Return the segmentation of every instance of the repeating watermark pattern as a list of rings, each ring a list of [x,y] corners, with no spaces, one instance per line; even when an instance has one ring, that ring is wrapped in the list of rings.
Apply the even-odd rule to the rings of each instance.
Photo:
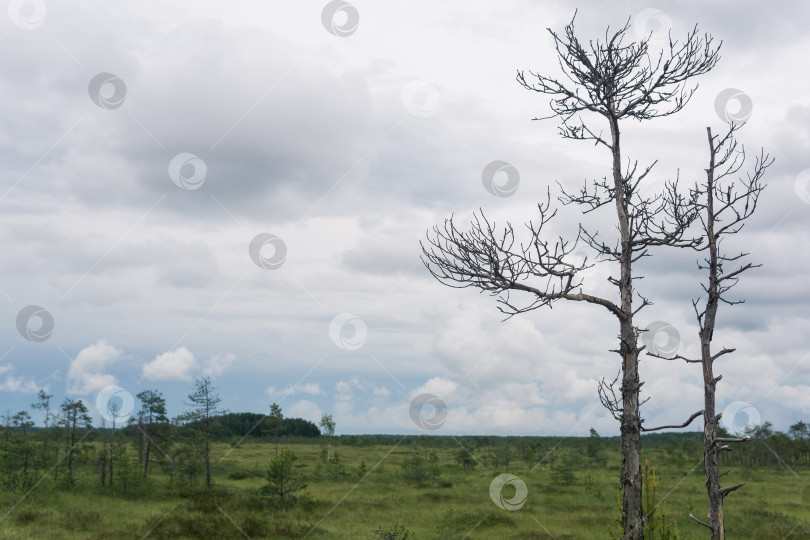
[[[432,116],[437,111],[440,99],[440,95],[436,87],[428,82],[419,80],[411,82],[404,87],[401,93],[401,101],[408,113],[414,116],[425,118]]]
[[[29,305],[21,310],[18,314],[16,320],[17,329],[21,336],[30,341],[35,342],[44,342],[52,335],[54,328],[54,319],[51,313],[39,306],[33,305]],[[39,324],[33,322],[35,318]]]
[[[342,349],[347,350],[359,350],[364,344],[367,337],[367,327],[364,321],[359,317],[350,313],[341,313],[333,318],[329,326],[329,336],[333,343]]]
[[[416,396],[411,402],[409,409],[410,416],[414,423],[422,429],[433,431],[437,430],[443,426],[447,417],[447,407],[444,401],[434,394],[427,393],[423,393]],[[426,413],[430,413],[431,408],[433,413],[428,418]]]
[[[258,266],[263,269],[277,269],[283,265],[287,256],[287,248],[286,244],[282,239],[275,235],[270,233],[260,233],[251,240],[248,250],[251,260]]]
[[[648,352],[666,358],[673,358],[677,353],[680,343],[680,335],[677,329],[668,323],[660,321],[655,321],[647,325],[647,330],[641,332],[642,341]]]
[[[88,93],[91,100],[98,106],[105,109],[117,109],[124,103],[127,91],[125,82],[119,77],[111,73],[103,72],[93,77],[90,81],[88,88]]]
[[[47,8],[43,0],[10,0],[8,7],[8,11],[11,21],[17,26],[26,30],[31,30],[39,28],[44,23],[47,13]]]
[[[203,184],[207,176],[207,164],[198,156],[191,153],[182,152],[173,157],[170,162],[168,168],[168,174],[173,183],[182,189],[187,190],[195,190],[200,188]]]
[[[746,122],[752,113],[753,107],[753,101],[746,93],[738,89],[732,88],[727,88],[719,93],[715,100],[715,110],[719,118],[726,122],[742,123]]]
[[[514,511],[520,510],[525,504],[528,496],[528,489],[526,483],[516,476],[511,474],[505,473],[494,478],[490,485],[489,493],[492,500],[498,507],[505,510]],[[510,497],[505,497],[503,491],[506,486],[510,486],[514,488],[515,493]]]
[[[737,437],[749,436],[755,433],[761,422],[761,417],[759,411],[752,405],[746,402],[740,401],[735,401],[725,407],[722,413],[721,424],[728,432]]]
[[[794,184],[795,191],[800,200],[806,204],[810,204],[810,167],[800,172],[796,177]]]
[[[342,0],[333,0],[325,5],[322,11],[321,18],[324,28],[330,33],[339,37],[347,37],[352,35],[357,30],[359,23],[359,11],[351,4]]]
[[[121,426],[125,425],[127,420],[132,416],[135,406],[135,400],[131,393],[122,387],[114,385],[110,385],[101,390],[96,397],[96,408],[103,419],[112,425]]]
[[[495,160],[486,165],[482,172],[482,182],[486,190],[491,194],[497,197],[509,197],[513,195],[518,188],[520,181],[520,177],[516,168],[507,162],[499,160]],[[496,177],[506,174],[506,180],[501,182],[496,182]]]
[[[672,25],[672,21],[668,14],[663,11],[653,8],[647,8],[638,13],[634,19],[633,26],[636,34],[639,39],[648,39],[652,45],[658,46],[669,42],[669,36]]]

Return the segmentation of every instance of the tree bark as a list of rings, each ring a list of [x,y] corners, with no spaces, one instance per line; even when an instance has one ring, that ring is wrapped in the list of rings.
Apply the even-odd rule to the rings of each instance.
[[[715,149],[711,129],[707,128],[710,151],[710,163],[707,172],[707,210],[706,228],[709,257],[709,282],[707,290],[708,294],[704,320],[700,333],[704,386],[704,466],[708,499],[708,514],[712,540],[724,540],[723,505],[719,476],[718,449],[716,440],[717,416],[715,412],[716,399],[715,392],[717,379],[713,377],[713,360],[711,352],[711,344],[719,302],[718,279],[718,251],[717,240],[714,229],[714,189]]]
[[[633,324],[632,293],[632,250],[630,229],[621,168],[620,132],[617,117],[611,116],[609,120],[612,139],[612,173],[616,194],[615,198],[621,245],[620,268],[620,295],[621,299],[620,336],[620,354],[622,358],[622,397],[621,434],[622,458],[621,485],[623,492],[622,518],[625,539],[630,540],[644,539],[643,525],[642,492],[643,481],[640,463],[640,440],[641,424],[639,412],[639,386],[637,334]],[[610,102],[610,111],[612,116],[614,104]]]

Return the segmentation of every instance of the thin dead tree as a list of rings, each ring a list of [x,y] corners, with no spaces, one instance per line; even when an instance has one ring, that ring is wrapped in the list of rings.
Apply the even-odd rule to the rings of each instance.
[[[584,214],[614,205],[618,239],[602,240],[597,232],[580,225],[575,242],[545,237],[544,227],[554,216],[548,193],[546,202],[538,204],[539,219],[526,224],[527,240],[521,243],[509,222],[501,231],[479,211],[468,231],[459,230],[451,217],[426,236],[429,247],[422,245],[424,264],[439,281],[453,287],[474,287],[498,297],[499,309],[509,317],[563,300],[586,302],[604,307],[619,320],[619,346],[614,351],[622,358],[620,396],[613,401],[611,411],[621,423],[623,465],[620,479],[623,501],[622,520],[625,538],[643,538],[642,477],[640,462],[640,435],[638,354],[638,329],[634,324],[634,316],[651,301],[639,294],[640,305],[633,306],[633,264],[649,254],[649,249],[658,246],[695,247],[700,241],[686,237],[686,231],[696,216],[694,202],[678,194],[677,181],[668,182],[655,196],[644,196],[638,188],[656,163],[639,167],[638,161],[623,163],[620,122],[626,119],[642,121],[677,113],[686,105],[697,88],[690,80],[711,70],[719,58],[713,39],[694,28],[683,42],[669,40],[668,47],[657,54],[649,50],[651,36],[628,42],[629,21],[617,31],[607,30],[603,40],[582,42],[575,35],[573,17],[561,36],[550,30],[564,77],[557,79],[537,73],[518,72],[517,81],[526,88],[550,96],[551,116],[561,119],[560,135],[564,138],[591,142],[611,152],[611,175],[586,185],[577,193],[568,193],[561,187],[560,203],[580,205]],[[618,275],[607,279],[618,291],[618,301],[582,292],[583,281],[577,274],[590,266],[587,261],[573,261],[571,255],[580,241],[595,251],[597,261],[618,263]],[[609,128],[609,136],[584,120],[582,115],[602,117]],[[510,296],[514,291],[527,293],[531,300],[520,304]]]
[[[718,309],[721,303],[735,305],[745,301],[731,299],[726,295],[738,282],[742,272],[762,265],[741,262],[748,253],[729,254],[721,249],[721,243],[727,236],[737,234],[756,210],[759,197],[764,187],[761,181],[768,167],[773,163],[773,159],[762,151],[755,159],[751,172],[741,175],[747,158],[744,148],[738,145],[735,135],[741,124],[732,124],[722,137],[713,134],[708,126],[709,163],[705,184],[695,186],[693,194],[700,202],[700,222],[707,242],[697,249],[706,253],[706,257],[697,264],[699,269],[708,271],[707,282],[701,285],[706,296],[704,301],[696,300],[692,301],[699,328],[701,359],[691,359],[677,354],[670,358],[701,364],[704,383],[704,410],[699,412],[704,418],[704,464],[708,502],[708,524],[690,514],[693,520],[709,529],[713,540],[724,540],[723,500],[725,496],[745,485],[741,482],[724,487],[720,486],[720,478],[729,472],[719,473],[719,454],[730,449],[727,443],[749,441],[749,433],[735,433],[736,437],[717,437],[717,425],[723,413],[716,414],[716,386],[723,376],[714,374],[714,362],[723,356],[736,350],[724,347],[713,354],[711,346]]]

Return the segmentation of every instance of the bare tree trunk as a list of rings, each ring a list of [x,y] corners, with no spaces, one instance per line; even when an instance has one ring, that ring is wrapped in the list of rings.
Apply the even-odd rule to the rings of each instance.
[[[704,467],[706,479],[705,483],[708,497],[708,514],[712,540],[724,540],[723,503],[723,498],[721,494],[718,453],[716,438],[717,418],[715,411],[715,391],[716,381],[713,377],[711,363],[704,363],[704,382],[705,386],[704,399]],[[704,352],[704,359],[708,348],[708,344],[701,347]]]
[[[697,301],[692,301],[700,327],[701,360],[682,359],[688,362],[699,362],[702,366],[704,385],[704,465],[708,505],[708,524],[692,516],[694,520],[710,530],[712,540],[724,540],[724,496],[744,485],[740,483],[724,487],[720,486],[719,453],[729,448],[720,444],[726,442],[746,442],[750,437],[717,438],[717,427],[720,416],[716,412],[716,385],[723,375],[714,376],[713,364],[719,357],[735,351],[725,347],[717,353],[712,354],[711,345],[720,301],[733,305],[741,302],[728,299],[724,294],[736,284],[741,273],[758,265],[747,263],[729,271],[728,265],[734,264],[747,254],[729,255],[721,252],[719,242],[723,235],[736,234],[742,227],[742,222],[752,215],[763,187],[760,180],[772,160],[763,154],[756,160],[753,173],[737,185],[733,182],[718,187],[718,182],[725,177],[738,174],[745,160],[745,153],[743,149],[738,150],[733,135],[740,126],[732,124],[726,135],[720,139],[712,135],[711,129],[707,128],[710,157],[705,188],[696,188],[695,193],[706,195],[705,215],[702,219],[708,245],[700,250],[707,250],[707,256],[699,267],[708,271],[708,283],[703,286],[707,296],[705,307],[700,312]],[[740,465],[743,457],[740,452]]]
[[[147,434],[146,439],[147,439],[146,444],[144,463],[143,478],[146,479],[148,471],[149,462],[151,446],[151,435]]]
[[[638,392],[622,392],[622,397],[623,409],[621,421],[621,445],[623,458],[622,462],[621,483],[623,490],[623,500],[622,513],[625,539],[643,539],[643,529],[642,491],[643,481],[640,464],[640,422]],[[622,388],[633,388],[639,386],[637,352],[625,356],[624,371],[622,381]],[[625,339],[625,329],[622,333],[623,347]]]
[[[612,172],[616,195],[615,199],[621,244],[619,289],[621,301],[620,334],[620,347],[619,352],[622,357],[622,384],[621,388],[622,402],[621,426],[622,468],[620,479],[623,492],[622,519],[625,539],[643,539],[642,485],[643,481],[640,463],[640,440],[641,424],[639,410],[639,387],[637,333],[633,324],[632,293],[632,251],[629,222],[625,197],[621,165],[620,132],[617,119],[611,116],[610,121],[612,140]],[[613,102],[609,107],[613,114]]]
[[[206,475],[206,485],[207,489],[211,489],[210,457],[210,420],[206,417],[206,438],[205,453]]]
[[[714,229],[714,184],[715,150],[711,130],[707,128],[710,150],[710,163],[707,173],[707,213],[709,217],[705,223],[708,241],[709,261],[709,277],[708,296],[703,327],[700,331],[701,349],[701,357],[703,365],[704,393],[704,466],[708,499],[708,514],[712,540],[724,540],[723,503],[719,478],[718,449],[716,438],[717,418],[715,411],[716,400],[715,391],[717,380],[713,375],[713,361],[711,351],[711,339],[713,335],[719,299],[717,278],[718,278],[717,243]]]

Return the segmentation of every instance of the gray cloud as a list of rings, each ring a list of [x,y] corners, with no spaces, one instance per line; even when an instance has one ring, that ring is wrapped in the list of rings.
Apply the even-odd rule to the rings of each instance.
[[[209,362],[226,401],[264,411],[267,387],[288,388],[313,369],[300,384],[331,390],[341,381],[363,381],[350,400],[339,400],[332,390],[284,405],[309,414],[335,411],[340,429],[380,432],[412,429],[406,405],[416,391],[443,393],[449,408],[447,428],[462,432],[559,433],[562,424],[616,432],[616,424],[598,408],[595,381],[616,374],[615,322],[601,307],[560,305],[503,322],[492,298],[470,290],[451,290],[438,285],[419,264],[419,242],[426,230],[453,214],[463,224],[480,208],[499,224],[531,220],[549,185],[555,198],[557,180],[568,189],[611,172],[605,150],[558,138],[555,120],[530,121],[547,113],[546,100],[514,82],[515,69],[557,71],[547,25],[559,30],[573,15],[571,6],[524,1],[510,6],[487,1],[467,11],[427,3],[359,6],[362,21],[356,34],[340,40],[323,29],[317,9],[296,4],[224,6],[211,2],[126,4],[94,2],[78,7],[50,3],[42,28],[24,31],[0,16],[4,48],[0,140],[0,238],[8,254],[0,262],[3,341],[16,346],[6,362],[14,378],[2,386],[15,406],[28,407],[23,392],[47,384],[58,394],[71,385],[65,378],[71,360],[99,339],[128,356],[103,372],[132,390],[145,363],[183,347]],[[724,41],[722,60],[684,111],[670,118],[624,126],[625,156],[644,164],[660,160],[645,189],[652,195],[679,172],[683,186],[703,179],[706,160],[705,126],[722,129],[713,102],[725,88],[738,88],[750,95],[754,112],[739,136],[752,158],[761,146],[776,157],[756,216],[726,248],[751,252],[749,260],[764,266],[745,275],[736,293],[747,303],[722,310],[717,335],[739,351],[725,367],[722,399],[745,396],[779,427],[810,409],[799,397],[787,403],[777,396],[800,392],[808,382],[806,370],[784,379],[808,349],[807,235],[810,207],[795,194],[796,175],[809,167],[808,79],[801,73],[804,5],[791,5],[791,18],[777,8],[721,3],[667,7],[675,38],[695,24]],[[656,249],[637,267],[645,277],[636,287],[656,303],[642,311],[640,322],[666,320],[680,329],[684,350],[694,352],[696,327],[690,300],[701,295],[695,252]],[[649,422],[670,423],[693,408],[684,395],[699,401],[700,380],[689,367],[644,360]],[[52,338],[37,349],[17,335],[13,322],[19,309],[34,302],[52,312],[57,323]],[[620,8],[592,2],[581,5],[577,21],[584,35],[601,35],[607,22],[615,27],[649,6],[631,2]],[[495,198],[481,185],[481,170],[492,160],[504,160],[519,170],[521,183],[513,198]],[[367,324],[368,338],[359,350],[342,351],[329,339],[329,323],[338,313],[354,313]],[[248,256],[248,244],[260,232],[278,235],[289,249],[284,265],[261,270]],[[180,152],[196,154],[208,172],[199,189],[183,190],[169,179],[169,162]],[[127,86],[120,108],[100,108],[87,93],[90,80],[100,72],[116,74]],[[403,101],[403,89],[422,80],[439,98],[427,112]],[[576,208],[562,208],[547,232],[573,239],[582,217]],[[610,207],[583,219],[608,238],[615,238]],[[587,279],[587,288],[615,298],[604,266]],[[177,383],[170,401],[180,406],[184,389]],[[384,386],[391,393],[382,403],[373,391]]]

